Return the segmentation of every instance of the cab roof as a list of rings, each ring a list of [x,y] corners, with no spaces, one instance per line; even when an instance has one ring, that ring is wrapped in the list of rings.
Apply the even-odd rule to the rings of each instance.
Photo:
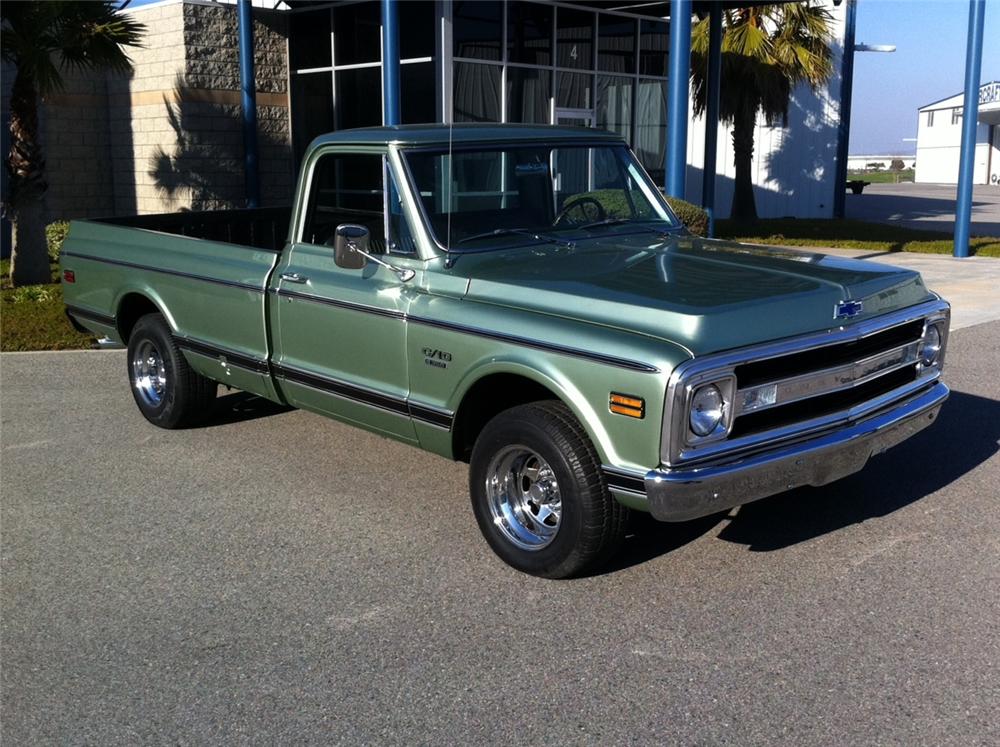
[[[583,127],[544,125],[477,123],[464,123],[451,126],[443,124],[421,124],[345,129],[318,136],[312,143],[311,148],[329,144],[374,145],[398,144],[403,145],[448,145],[449,141],[456,143],[488,143],[528,141],[532,142],[605,141],[612,143],[625,142],[620,135],[605,130]]]

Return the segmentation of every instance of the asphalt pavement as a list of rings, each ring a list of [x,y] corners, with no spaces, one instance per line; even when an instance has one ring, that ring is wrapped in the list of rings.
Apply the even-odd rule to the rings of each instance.
[[[884,183],[874,183],[866,187],[861,195],[847,194],[845,206],[846,217],[854,219],[879,222],[919,229],[949,232],[954,232],[957,191],[956,184],[933,184],[905,182],[900,184]],[[973,185],[971,236],[1000,236],[1000,185]]]
[[[599,574],[570,581],[545,581],[515,573],[488,552],[467,504],[467,468],[312,415],[273,407],[236,393],[221,398],[219,416],[207,427],[166,433],[145,423],[130,400],[122,352],[7,354],[0,356],[2,624],[0,687],[3,744],[265,743],[474,744],[996,744],[1000,736],[1000,355],[1000,321],[953,332],[946,379],[955,391],[935,426],[872,462],[866,471],[824,488],[799,490],[685,525],[635,521],[624,552]]]

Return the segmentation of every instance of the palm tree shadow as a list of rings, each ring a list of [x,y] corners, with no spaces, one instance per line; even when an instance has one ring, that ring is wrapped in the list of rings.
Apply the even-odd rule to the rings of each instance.
[[[741,507],[718,535],[720,539],[747,545],[752,552],[778,550],[873,518],[885,516],[948,486],[996,454],[1000,448],[1000,401],[954,391],[941,411],[936,424],[907,441],[871,460],[864,470],[834,483],[816,488],[800,488]]]
[[[742,506],[734,512],[723,512],[679,524],[659,523],[646,514],[634,513],[623,548],[611,561],[590,575],[611,573],[644,563],[673,551],[715,530],[723,522],[717,538],[747,546],[750,551],[778,550],[898,510],[950,485],[1000,451],[1000,401],[954,391],[933,426],[874,459],[860,472],[826,486],[794,490]]]

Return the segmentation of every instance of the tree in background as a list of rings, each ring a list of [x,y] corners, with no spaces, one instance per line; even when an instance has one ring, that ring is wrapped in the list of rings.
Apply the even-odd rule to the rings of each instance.
[[[761,112],[768,124],[786,120],[792,90],[803,82],[815,89],[832,75],[832,14],[826,9],[808,1],[731,9],[723,11],[722,70],[720,96],[720,116],[722,121],[733,126],[735,179],[731,218],[749,222],[757,218],[751,171],[757,115]],[[694,88],[694,110],[700,116],[706,109],[709,36],[709,20],[706,16],[694,26],[692,33],[692,59],[691,76]]]
[[[63,71],[94,71],[129,72],[133,65],[122,47],[137,46],[145,27],[140,23],[119,13],[114,2],[80,2],[48,0],[27,2],[3,2],[0,6],[2,60],[16,67],[10,100],[10,123],[11,147],[6,163],[10,178],[5,207],[14,227],[11,281],[15,286],[50,282],[50,275],[45,230],[45,195],[47,188],[44,157],[39,139],[38,100],[59,91],[64,87]]]

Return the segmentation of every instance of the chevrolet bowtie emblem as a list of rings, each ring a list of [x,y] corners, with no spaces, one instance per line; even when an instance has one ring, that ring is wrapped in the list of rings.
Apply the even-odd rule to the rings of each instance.
[[[851,300],[845,300],[836,304],[834,314],[834,319],[852,318],[860,314],[863,308],[863,301]]]

